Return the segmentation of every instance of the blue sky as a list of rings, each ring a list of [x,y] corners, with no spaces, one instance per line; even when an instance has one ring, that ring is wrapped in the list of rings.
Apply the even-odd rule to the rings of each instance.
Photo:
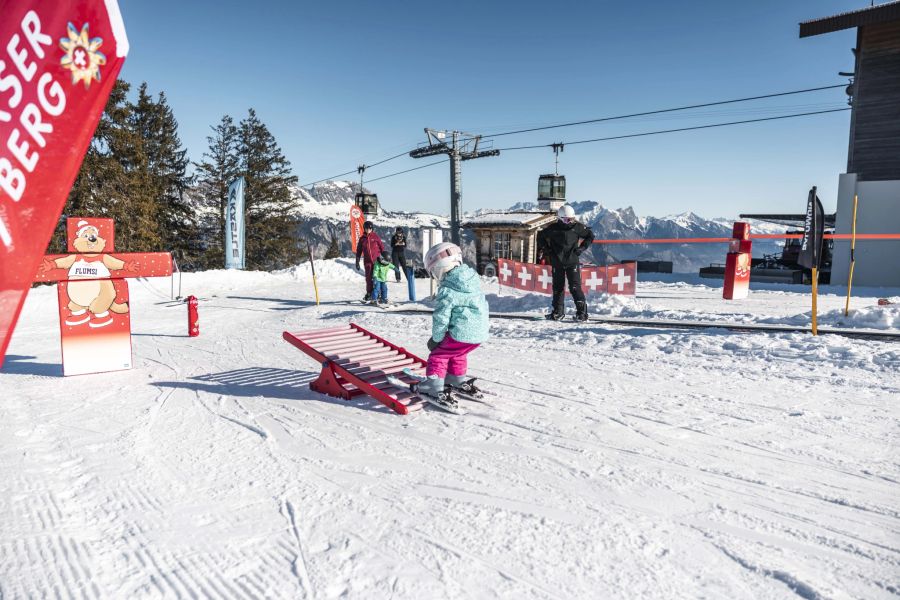
[[[868,6],[863,0],[654,1],[508,2],[344,2],[119,0],[132,48],[121,76],[134,85],[146,80],[152,92],[165,91],[179,121],[182,141],[195,161],[204,153],[209,128],[227,113],[240,120],[252,106],[275,135],[302,184],[397,154],[425,140],[423,127],[487,133],[840,83],[839,71],[851,71],[855,29],[799,40],[798,22]],[[633,206],[638,214],[659,216],[691,210],[706,217],[732,217],[743,211],[802,211],[810,185],[817,185],[826,210],[835,210],[838,175],[846,169],[849,111],[795,119],[566,147],[559,168],[567,177],[569,200],[594,200],[612,208]],[[576,127],[498,138],[495,147],[543,144],[846,106],[843,88],[826,91],[671,115]],[[551,149],[502,152],[501,156],[463,163],[463,209],[500,208],[535,198],[537,175],[554,169]],[[449,212],[449,168],[445,163],[371,184],[387,209]],[[367,179],[422,165],[431,160],[402,157],[367,171]]]

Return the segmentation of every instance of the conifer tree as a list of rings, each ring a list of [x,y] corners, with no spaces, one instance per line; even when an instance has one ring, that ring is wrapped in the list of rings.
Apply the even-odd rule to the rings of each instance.
[[[336,236],[332,236],[330,244],[324,256],[325,259],[332,259],[339,258],[341,255],[339,244]]]
[[[182,146],[177,132],[178,124],[163,92],[154,100],[147,90],[147,83],[142,83],[128,120],[133,132],[142,141],[147,173],[142,175],[148,180],[156,201],[157,229],[163,249],[172,251],[178,259],[197,253],[197,235],[194,211],[187,200],[185,193],[190,183],[190,178],[187,174],[187,152]]]
[[[158,251],[161,247],[157,218],[157,209],[152,182],[149,176],[149,165],[142,138],[130,125],[132,107],[127,100],[129,84],[120,80],[115,83],[64,209],[63,216],[88,216],[113,218],[115,223],[115,248],[119,251]],[[55,251],[66,251],[65,218],[60,221],[54,243]]]
[[[240,165],[240,141],[239,130],[230,116],[224,115],[218,125],[212,127],[213,134],[207,137],[208,149],[203,155],[204,161],[194,164],[197,168],[197,185],[195,189],[199,211],[199,220],[200,234],[204,250],[199,262],[203,268],[222,268],[224,264],[224,232],[229,184],[241,174]]]
[[[297,183],[297,177],[291,174],[290,162],[284,157],[274,137],[263,122],[259,119],[254,110],[250,109],[247,117],[241,121],[239,128],[241,168],[246,181],[245,200],[246,219],[245,224],[246,239],[245,262],[248,269],[269,270],[283,268],[299,263],[305,254],[297,238],[297,223],[294,211],[296,203],[292,189]]]

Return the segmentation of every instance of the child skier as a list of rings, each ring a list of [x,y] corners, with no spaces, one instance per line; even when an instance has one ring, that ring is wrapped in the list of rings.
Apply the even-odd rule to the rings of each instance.
[[[392,263],[390,252],[384,251],[377,259],[373,267],[373,289],[371,303],[380,305],[388,303],[387,282],[389,271],[399,269]]]
[[[477,273],[462,262],[462,254],[460,248],[454,244],[445,242],[432,247],[426,254],[425,267],[429,274],[439,282],[432,319],[432,334],[428,342],[429,354],[426,370],[427,378],[414,385],[414,391],[427,397],[428,401],[443,408],[453,410],[457,407],[449,392],[456,390],[464,394],[475,395],[479,393],[472,378],[467,377],[467,355],[488,338],[488,307]]]

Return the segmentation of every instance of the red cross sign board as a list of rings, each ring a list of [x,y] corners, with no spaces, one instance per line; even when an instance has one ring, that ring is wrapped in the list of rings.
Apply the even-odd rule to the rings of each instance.
[[[128,42],[116,0],[4,0],[0,6],[0,138],[0,366],[21,308],[35,272],[48,243],[110,93],[128,52]]]

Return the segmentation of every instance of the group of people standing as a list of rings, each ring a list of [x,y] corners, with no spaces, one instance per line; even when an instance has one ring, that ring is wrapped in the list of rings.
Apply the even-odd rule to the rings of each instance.
[[[467,355],[487,339],[489,311],[478,274],[462,262],[462,251],[457,245],[445,242],[430,248],[425,256],[425,269],[438,283],[432,320],[432,331],[427,344],[429,351],[425,377],[411,387],[445,410],[455,410],[454,392],[471,395],[481,393],[467,373]],[[581,286],[580,256],[592,246],[593,232],[577,220],[572,206],[564,205],[558,210],[556,221],[537,234],[538,261],[552,265],[553,292],[552,309],[547,318],[553,320],[565,318],[564,295],[566,282],[575,303],[577,320],[584,321],[588,319],[586,298]],[[395,270],[396,281],[400,281],[400,271],[406,267],[406,237],[403,228],[397,227],[391,241],[391,251],[387,252],[371,221],[365,221],[363,236],[359,239],[356,251],[356,269],[363,262],[366,278],[366,294],[364,301],[378,303],[387,302],[387,281],[390,270]]]
[[[363,228],[363,234],[357,242],[356,255],[356,270],[361,270],[360,263],[362,259],[365,275],[366,285],[366,293],[363,301],[375,304],[383,304],[388,302],[387,289],[387,282],[390,271],[394,271],[397,283],[401,281],[401,273],[406,273],[406,235],[402,227],[397,227],[391,241],[391,252],[386,251],[384,243],[374,229],[374,224],[370,221],[365,221]]]

